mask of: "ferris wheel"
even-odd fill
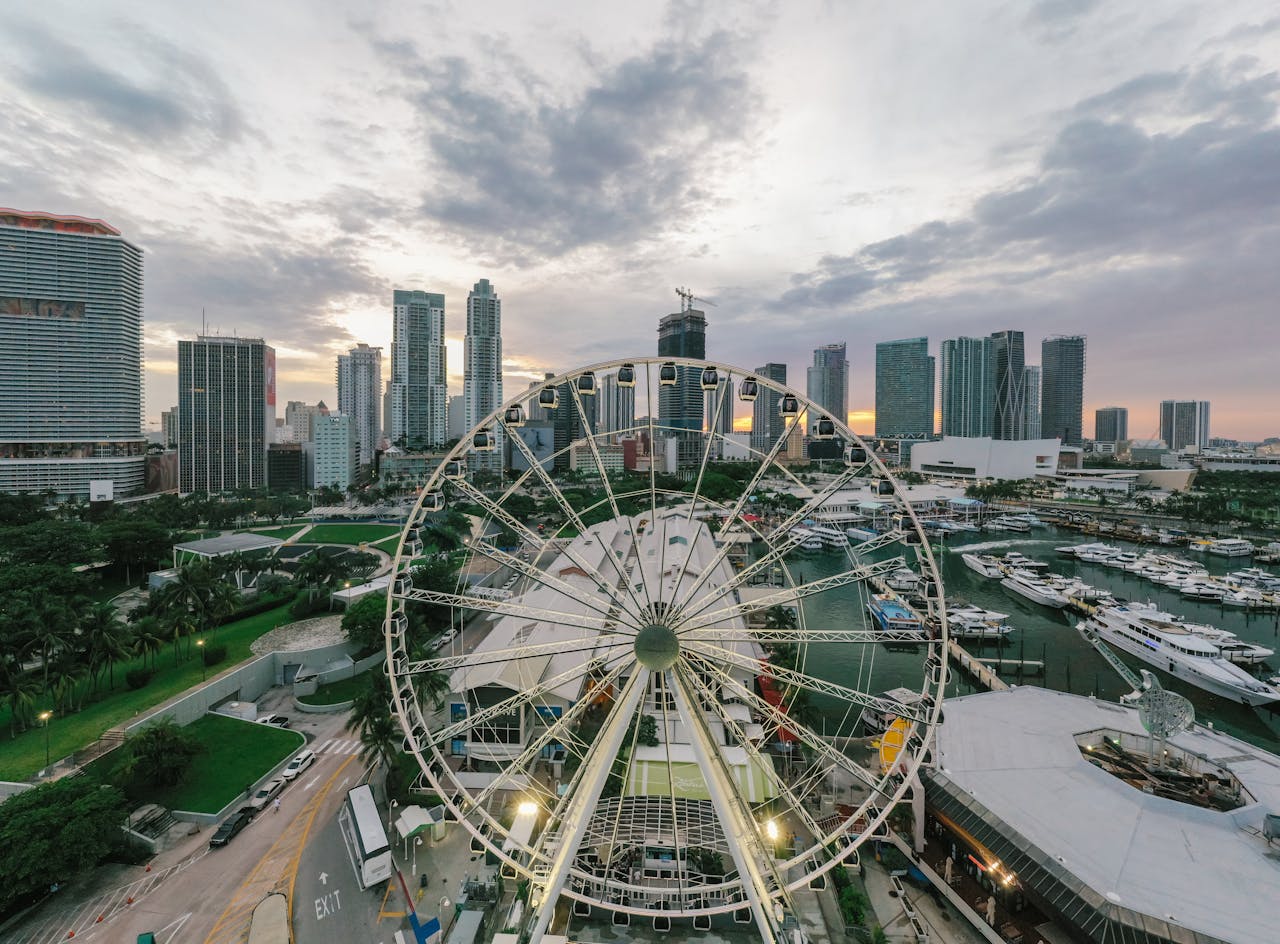
[[[468,431],[425,482],[401,536],[387,598],[387,664],[394,706],[421,779],[470,834],[473,852],[492,855],[505,878],[528,883],[527,908],[517,919],[533,941],[593,922],[695,928],[753,924],[764,941],[779,941],[796,920],[796,893],[820,886],[831,869],[850,862],[905,795],[931,743],[946,680],[946,618],[938,569],[912,503],[866,442],[799,393],[760,375],[710,361],[660,357],[610,361],[560,374],[521,393]],[[874,695],[875,655],[891,644],[911,699]],[[892,721],[894,750],[873,758],[853,728],[859,716]],[[462,511],[472,537],[452,550],[441,520]],[[884,582],[907,572],[915,591],[894,594]],[[814,463],[799,470],[806,442]]]

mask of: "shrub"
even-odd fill
[[[137,690],[146,686],[154,675],[154,671],[148,668],[138,667],[127,671],[125,680],[127,685],[130,690]]]
[[[203,654],[203,661],[205,666],[212,666],[221,663],[227,656],[227,645],[202,646]]]
[[[869,902],[864,893],[857,887],[850,885],[841,890],[838,898],[843,919],[847,925],[861,925]]]
[[[290,607],[290,616],[296,620],[305,618],[328,609],[329,603],[327,596],[322,594],[313,599],[309,599],[307,593],[300,593]]]

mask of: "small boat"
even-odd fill
[[[1205,549],[1208,553],[1219,556],[1233,557],[1242,556],[1251,556],[1254,552],[1254,546],[1250,541],[1238,538],[1224,538],[1210,541]]]
[[[1007,530],[1025,533],[1030,531],[1031,525],[1025,521],[1009,515],[1002,515],[990,520],[986,523],[987,530]]]
[[[917,705],[922,701],[922,693],[906,688],[895,688],[878,695],[876,700],[879,706],[867,705],[861,713],[858,722],[864,735],[870,737],[883,734],[901,714],[892,711],[895,705],[907,708]]]
[[[877,594],[872,596],[868,604],[868,610],[878,628],[883,631],[912,631],[923,635],[925,631],[920,619],[894,594]]]
[[[1053,608],[1064,608],[1068,602],[1067,597],[1036,575],[1028,572],[1015,570],[1006,575],[1001,582],[1006,588],[1036,603]]]
[[[1042,571],[1047,571],[1050,565],[1046,562],[1036,560],[1016,551],[1009,551],[1000,558],[1001,563],[1009,567],[1035,572]]]
[[[1221,601],[1226,595],[1227,589],[1216,584],[1194,580],[1189,580],[1180,587],[1179,591],[1183,596],[1191,599],[1207,601]]]
[[[1047,527],[1047,523],[1034,514],[1028,513],[1013,514],[1006,516],[1012,520],[1022,522],[1033,528],[1038,527]]]
[[[982,576],[991,579],[1003,576],[1002,566],[998,558],[991,555],[970,553],[962,554],[962,560],[965,565]]]
[[[908,568],[899,568],[885,578],[885,584],[892,590],[908,593],[915,590],[920,581],[920,576]]]
[[[1138,560],[1138,555],[1133,552],[1121,551],[1109,557],[1102,562],[1105,566],[1113,568],[1124,568]]]
[[[988,610],[974,605],[953,605],[947,609],[948,629],[953,638],[974,640],[995,639],[1003,639],[1015,629],[1004,622],[1009,615]]]
[[[960,532],[979,533],[981,528],[973,523],[965,521],[952,521],[952,530]]]

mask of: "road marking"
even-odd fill
[[[328,893],[320,897],[315,899],[315,908],[317,920],[322,920],[326,917],[330,916],[341,910],[340,893],[340,889],[335,889],[332,893]]]
[[[345,788],[347,784],[351,781],[351,777],[345,777],[339,786],[339,789]],[[351,761],[349,760],[346,762],[348,763]]]
[[[186,923],[192,916],[192,912],[187,912],[174,921],[162,928],[156,934],[157,941],[162,940],[162,936],[165,932],[169,932],[167,944],[172,944],[176,941],[178,934]]]
[[[327,873],[322,871],[318,877],[322,885],[327,886],[327,881],[328,877]]]
[[[302,787],[305,790],[309,790],[316,785],[319,780],[321,775],[318,775]]]

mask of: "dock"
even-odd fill
[[[1045,663],[1040,660],[1029,660],[1010,658],[988,657],[982,657],[975,660],[981,663],[994,668],[998,671],[1007,671],[1029,676],[1043,676],[1045,672]]]
[[[986,664],[986,660],[978,659],[972,656],[955,639],[949,639],[947,644],[950,660],[969,674],[977,682],[990,691],[1001,691],[1006,690],[1010,687]]]

